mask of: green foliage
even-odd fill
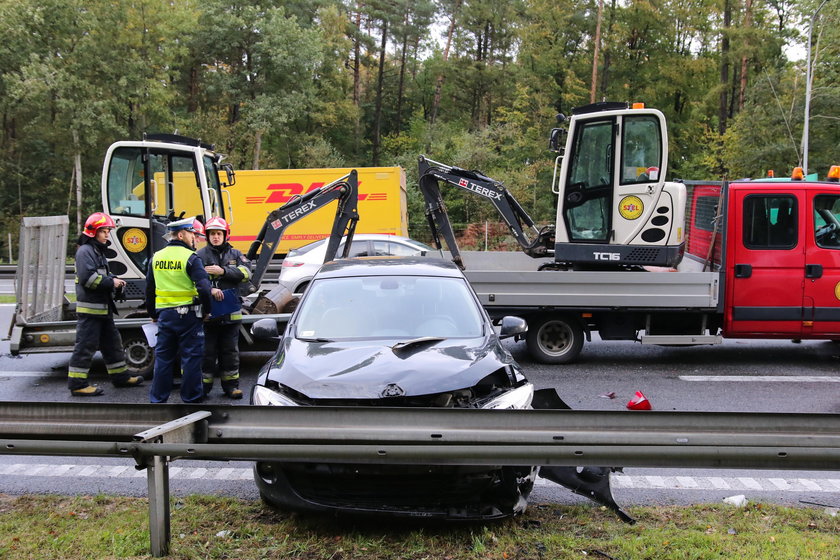
[[[838,518],[819,509],[800,509],[753,503],[742,509],[716,505],[684,507],[636,507],[629,512],[639,521],[634,525],[625,524],[604,508],[534,503],[523,516],[487,524],[474,523],[446,525],[316,516],[293,515],[268,509],[259,502],[208,496],[194,496],[177,500],[172,509],[170,559],[217,558],[257,559],[268,558],[326,559],[331,558],[463,560],[518,558],[523,559],[600,557],[631,559],[698,559],[743,558],[766,560],[785,558],[834,559],[837,555]],[[0,556],[7,558],[60,558],[68,560],[95,558],[148,558],[149,545],[147,500],[115,497],[0,496]]]
[[[161,2],[154,0],[0,0],[0,114],[0,217],[13,224],[20,215],[76,213],[75,193],[71,187],[74,156],[81,155],[84,215],[99,208],[98,179],[106,147],[115,140],[140,137],[143,132],[178,132],[217,144],[237,168],[401,165],[407,169],[411,221],[422,223],[423,206],[416,188],[416,157],[422,153],[442,162],[477,169],[505,184],[539,223],[553,222],[556,200],[550,189],[554,157],[545,147],[555,114],[589,102],[598,3],[563,0],[440,0],[352,2],[337,0]],[[714,0],[610,2],[604,2],[596,74],[596,100],[641,101],[664,112],[669,121],[669,176],[696,179],[763,175],[768,168],[784,174],[800,162],[804,112],[804,62],[788,62],[782,46],[806,44],[808,24],[819,2],[723,3]],[[838,161],[835,148],[840,142],[840,30],[840,13],[828,3],[814,23],[812,56],[814,64],[809,166],[821,174]],[[457,224],[497,218],[491,207],[471,196],[447,191],[450,216]],[[723,24],[727,5],[730,25]]]

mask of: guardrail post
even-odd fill
[[[160,456],[152,456],[147,467],[148,494],[149,506],[151,556],[156,557],[162,557],[168,554],[171,534],[170,525],[169,478],[168,458]]]
[[[151,556],[156,557],[168,556],[171,534],[170,525],[169,478],[169,457],[152,452],[142,463],[147,469]],[[138,446],[151,445],[147,449],[154,450],[155,445],[167,443],[191,443],[207,441],[207,420],[212,414],[208,411],[199,411],[135,434],[133,438]],[[140,446],[134,452],[141,456]]]

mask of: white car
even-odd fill
[[[278,283],[288,289],[293,293],[302,293],[323,263],[327,247],[327,239],[322,239],[289,251],[283,262]],[[355,234],[353,239],[348,257],[381,256],[423,256],[427,254],[442,257],[441,252],[421,242],[405,237],[382,234]],[[341,241],[337,253],[338,257],[343,254],[345,241]]]

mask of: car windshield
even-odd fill
[[[464,279],[455,278],[402,276],[378,276],[374,277],[334,278],[319,279],[312,283],[298,313],[296,332],[297,338],[335,339],[358,338],[477,337],[483,335],[483,323],[478,306]]]

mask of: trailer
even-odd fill
[[[66,258],[65,249],[67,245],[69,221],[67,216],[49,216],[45,217],[26,217],[22,220],[20,255],[16,273],[15,288],[17,305],[9,333],[11,354],[16,355],[68,352],[73,352],[76,335],[75,302],[69,298],[65,290]],[[147,340],[142,327],[151,321],[136,304],[121,301],[118,305],[120,316],[114,320],[122,338],[129,373],[150,378],[153,372],[154,350]],[[242,324],[243,349],[254,351],[275,351],[273,342],[252,338],[249,333],[251,323],[261,319],[272,319],[281,324],[287,323],[290,313],[245,315]]]

